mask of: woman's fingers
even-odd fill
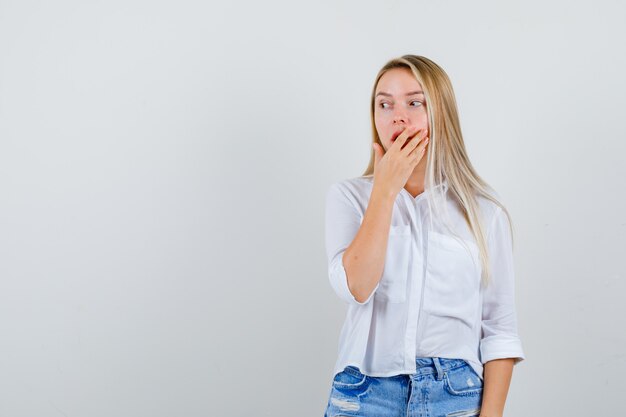
[[[429,142],[429,137],[424,137],[426,138],[421,138],[423,139],[419,141],[419,145],[416,145],[413,150],[409,152],[408,157],[411,158],[412,162],[415,164],[419,163],[419,162],[425,153],[426,147]]]
[[[402,132],[395,140],[390,147],[390,150],[399,151],[401,151],[403,146],[407,140],[409,136],[413,136],[416,132],[416,128],[414,127],[406,127]]]
[[[427,134],[427,130],[426,129],[422,129],[419,133],[420,134],[416,134],[402,150],[407,156],[419,145],[421,145],[425,138]]]
[[[402,132],[395,140],[390,147],[390,151],[392,150],[398,154],[406,157],[409,163],[414,166],[420,161],[424,153],[426,144],[428,143],[428,130],[425,128],[418,131],[416,127],[407,127]]]

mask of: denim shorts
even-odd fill
[[[350,416],[381,417],[460,417],[479,416],[482,400],[483,383],[481,378],[465,360],[433,357],[416,357],[416,374],[405,374],[388,377],[376,377],[364,375],[357,367],[350,365],[334,377],[324,417]]]

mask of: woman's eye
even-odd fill
[[[413,107],[417,107],[423,105],[423,102],[422,102],[418,100],[415,100],[410,102],[410,103]],[[390,107],[385,107],[385,105],[389,106],[389,103],[385,102],[380,102],[379,105],[380,108],[385,109],[389,108]],[[419,103],[414,105],[413,103]]]

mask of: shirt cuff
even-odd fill
[[[507,358],[514,358],[515,360],[514,365],[525,359],[525,354],[524,354],[520,338],[515,335],[494,335],[481,339],[480,344],[481,362],[484,364],[491,360]]]
[[[378,288],[380,284],[380,280],[365,302],[358,302],[348,287],[347,275],[342,262],[342,257],[340,256],[330,272],[330,278],[331,284],[340,298],[351,305],[357,305],[361,306],[369,303]]]

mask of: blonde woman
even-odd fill
[[[470,162],[463,141],[453,89],[447,74],[433,61],[421,56],[406,55],[388,62],[377,75],[371,97],[371,114],[373,138],[371,162],[363,175],[334,183],[329,187],[326,203],[326,242],[330,282],[337,295],[348,304],[347,315],[340,334],[338,356],[325,416],[412,416],[429,417],[502,416],[514,365],[525,359],[517,328],[514,294],[513,231],[508,212],[498,199],[498,195],[477,173]]]

